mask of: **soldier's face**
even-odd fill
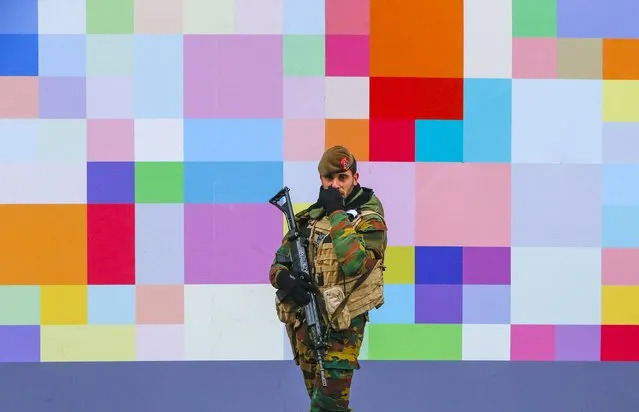
[[[338,173],[328,176],[321,176],[321,182],[324,189],[325,189],[331,186],[339,190],[343,197],[347,197],[351,192],[358,181],[359,174],[357,171],[354,175],[349,169],[349,171]]]

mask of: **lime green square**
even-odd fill
[[[184,197],[184,168],[182,162],[136,162],[135,169],[135,189],[136,203],[183,203]]]
[[[284,56],[284,74],[288,76],[323,76],[325,73],[325,44],[323,36],[307,35],[286,35],[283,40]]]
[[[368,360],[462,360],[462,325],[456,324],[378,324],[370,323],[369,328],[367,354]]]
[[[134,31],[134,0],[86,0],[86,30],[87,34],[132,34]]]
[[[37,286],[0,286],[0,325],[40,325],[40,288]]]
[[[513,23],[513,37],[556,37],[557,29],[557,0],[513,0],[512,7]]]

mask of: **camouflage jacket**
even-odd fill
[[[371,270],[377,261],[384,256],[387,244],[387,228],[383,219],[384,213],[382,203],[369,188],[357,187],[353,196],[349,196],[344,210],[334,212],[328,217],[331,227],[330,235],[333,243],[333,247],[341,268],[345,276],[359,276]],[[290,250],[285,236],[269,269],[270,284],[277,289],[275,281],[277,273],[283,269],[291,269],[290,264],[278,263],[277,255],[290,257]],[[308,208],[299,212],[294,217],[299,228],[304,230],[310,221],[324,218],[324,209],[320,206],[313,204]],[[363,217],[356,231],[346,211],[352,209],[352,205],[358,210],[375,210],[382,218],[373,213]]]

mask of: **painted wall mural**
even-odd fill
[[[348,145],[360,162],[362,185],[374,188],[385,205],[390,236],[385,307],[372,313],[362,358],[374,360],[489,360],[592,361],[639,360],[639,76],[639,3],[635,0],[401,0],[0,0],[0,362],[58,362],[180,360],[285,360],[291,357],[284,331],[276,317],[268,267],[285,228],[281,213],[266,200],[287,184],[297,210],[315,200],[319,183],[316,166],[324,148],[336,144]]]

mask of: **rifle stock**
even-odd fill
[[[310,277],[310,273],[308,257],[306,251],[306,247],[308,240],[303,237],[295,221],[295,216],[289,195],[290,189],[286,186],[268,201],[284,213],[287,221],[288,231],[287,237],[290,247],[293,270],[303,273]],[[309,303],[304,306],[305,320],[309,334],[316,356],[323,388],[327,386],[323,361],[326,344],[322,330],[317,300],[314,294],[311,292],[311,299]],[[278,290],[277,295],[280,300],[284,299],[283,291]],[[286,200],[282,205],[281,201],[282,199]]]

